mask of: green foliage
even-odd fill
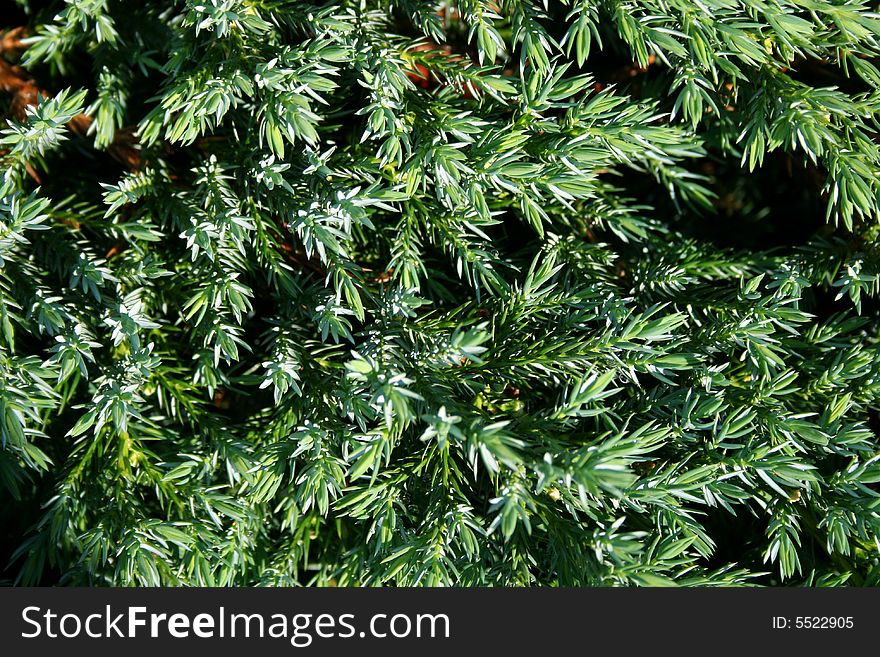
[[[880,579],[880,346],[880,145],[880,14],[865,0],[522,0],[303,2],[289,0],[23,1],[6,30],[28,23],[23,49],[0,52],[6,70],[20,64],[48,93],[22,113],[11,94],[2,95],[0,230],[0,463],[9,583],[98,585],[876,585]]]

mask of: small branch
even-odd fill
[[[34,79],[22,67],[10,64],[0,56],[0,91],[12,94],[11,115],[18,120],[25,120],[27,108],[36,105],[41,99],[48,98],[52,95],[40,87]],[[133,132],[129,130],[117,130],[113,142],[107,149],[109,154],[131,171],[138,171],[141,167],[141,156]],[[94,119],[86,114],[80,114],[69,120],[68,127],[72,132],[81,136],[87,135]],[[6,41],[24,48],[17,36],[10,39],[10,34],[24,28],[18,28],[6,34],[0,43],[7,44],[0,46],[0,53],[11,48]],[[40,182],[33,172],[32,176]]]
[[[5,33],[0,39],[0,53],[9,52],[17,52],[23,50],[27,47],[23,42],[22,39],[27,36],[27,29],[24,25],[12,29]]]

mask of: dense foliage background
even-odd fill
[[[283,0],[16,0],[0,24],[0,113],[3,117],[0,207],[0,557],[7,584],[387,585],[878,584],[880,355],[878,349],[880,15],[864,0],[516,0],[299,2]]]

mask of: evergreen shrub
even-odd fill
[[[0,22],[0,521],[4,583],[92,585],[878,585],[880,353],[880,247],[880,15],[868,0],[343,0],[17,0],[5,3]]]

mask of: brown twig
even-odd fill
[[[12,29],[5,33],[0,39],[0,53],[5,52],[15,52],[23,50],[27,47],[21,39],[27,36],[27,29],[24,25]]]
[[[19,120],[25,120],[28,107],[36,105],[41,99],[50,97],[50,93],[41,88],[22,66],[11,64],[0,56],[0,91],[13,95],[10,110],[13,117]],[[141,166],[141,157],[133,132],[129,130],[118,130],[113,142],[108,148],[109,154],[131,171],[138,171]],[[86,114],[78,114],[69,121],[68,126],[71,131],[82,136],[87,135],[94,119]],[[25,47],[19,37],[23,32],[23,28],[17,28],[5,35],[0,43],[0,53],[7,50]],[[39,183],[39,178],[30,166],[28,170],[32,177]]]
[[[276,234],[276,238],[279,250],[288,262],[297,266],[301,269],[309,269],[317,273],[322,275],[326,274],[326,268],[320,260],[314,257],[309,258],[306,254],[304,249],[300,248],[295,248],[293,244]]]
[[[650,67],[656,64],[657,60],[655,54],[650,54],[646,66],[642,66],[637,62],[632,62],[620,67],[612,72],[610,76],[610,80],[616,82],[621,81],[641,75],[647,72]]]

